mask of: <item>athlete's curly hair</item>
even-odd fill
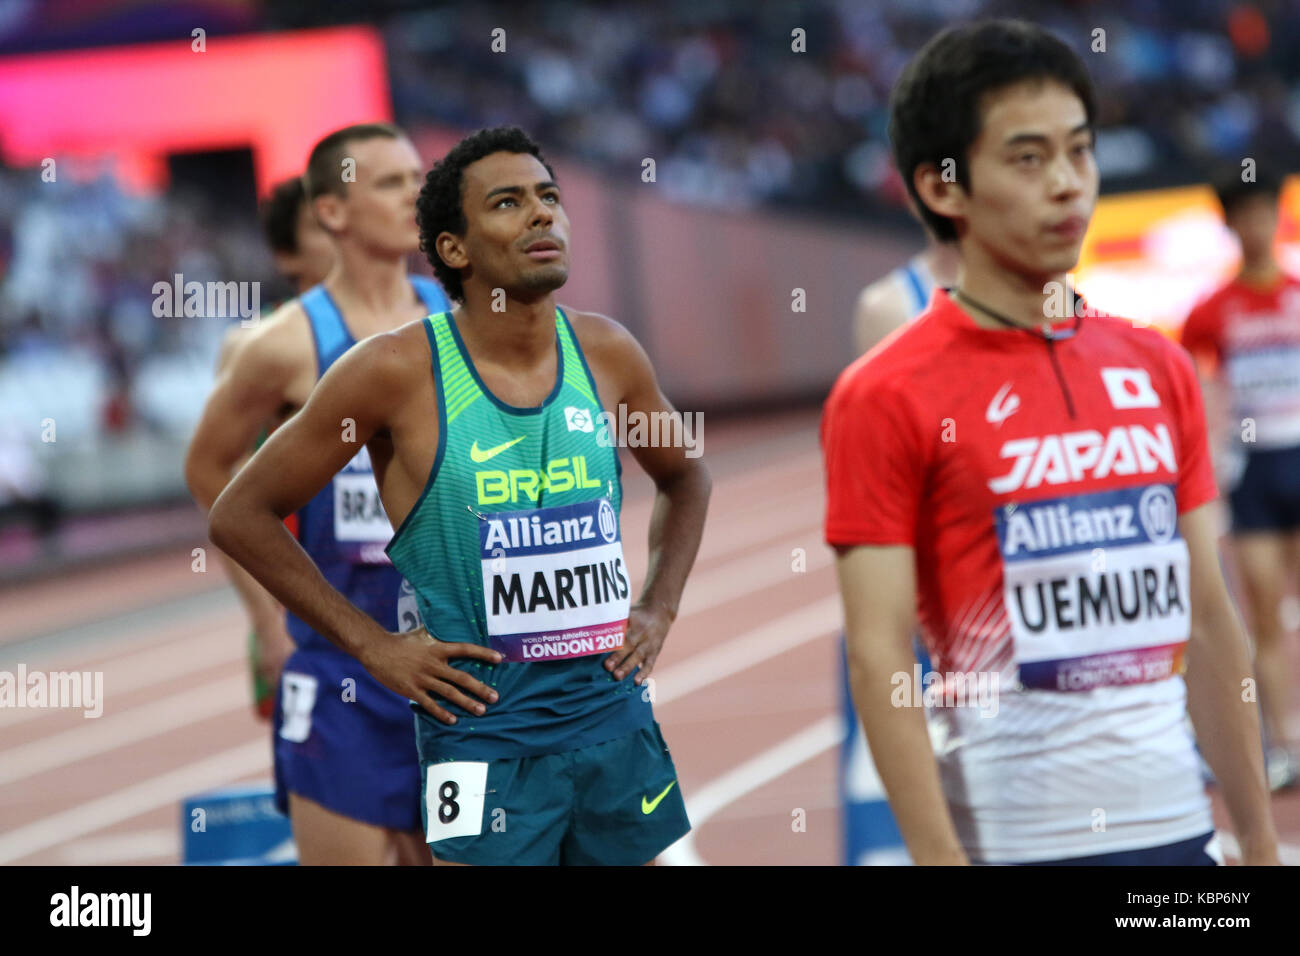
[[[495,152],[526,153],[538,158],[553,180],[554,172],[543,156],[539,146],[520,128],[511,126],[482,129],[461,140],[428,173],[416,204],[416,218],[420,236],[420,245],[445,291],[452,300],[463,301],[464,291],[459,272],[442,261],[435,248],[436,238],[445,231],[463,237],[468,226],[463,207],[463,173],[467,166]]]

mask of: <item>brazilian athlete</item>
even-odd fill
[[[483,130],[461,142],[429,173],[417,206],[422,246],[457,308],[364,341],[330,368],[299,415],[277,431],[223,493],[210,513],[211,538],[318,632],[361,661],[380,682],[415,701],[427,837],[437,861],[473,864],[639,864],[648,862],[690,829],[675,770],[652,713],[645,680],[659,656],[700,542],[710,487],[707,469],[683,447],[633,447],[632,454],[656,483],[648,571],[642,593],[632,602],[620,531],[621,477],[616,442],[596,421],[624,405],[628,416],[677,414],[663,395],[646,354],[622,326],[602,316],[556,306],[553,295],[569,276],[569,225],[558,187],[536,144],[517,128]],[[384,507],[397,529],[387,552],[414,590],[424,627],[393,634],[356,608],[320,574],[281,523],[350,459],[362,442],[369,450]]]

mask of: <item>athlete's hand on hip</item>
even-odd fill
[[[606,657],[605,667],[616,679],[621,680],[639,667],[639,671],[634,678],[634,683],[640,685],[648,677],[654,666],[674,617],[668,610],[659,604],[637,604],[631,607],[623,645]]]
[[[494,703],[498,700],[497,692],[468,673],[451,666],[450,659],[461,657],[474,658],[490,664],[501,663],[501,653],[479,644],[437,641],[423,627],[408,632],[388,633],[388,640],[375,640],[368,648],[363,665],[382,684],[395,692],[419,703],[431,716],[446,724],[457,724],[457,717],[432,699],[435,694],[475,715],[482,715],[486,708],[483,702]]]

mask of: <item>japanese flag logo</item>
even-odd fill
[[[1132,368],[1102,368],[1101,373],[1110,401],[1115,409],[1154,408],[1160,407],[1160,398],[1152,387],[1148,370]]]

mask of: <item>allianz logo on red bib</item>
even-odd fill
[[[1001,551],[1008,561],[1050,557],[1075,551],[1092,552],[1094,548],[1121,545],[1163,545],[1177,537],[1177,507],[1175,494],[1171,486],[1163,483],[1057,497],[1021,506],[1008,505],[995,510],[995,519]]]
[[[1060,485],[1091,479],[1156,473],[1163,469],[1172,474],[1177,473],[1177,461],[1172,438],[1166,425],[1161,423],[1151,428],[1138,424],[1117,425],[1104,432],[1090,429],[1008,440],[1000,448],[999,457],[1012,461],[1009,471],[988,481],[989,488],[999,495],[1044,485]],[[1160,398],[1152,386],[1149,373],[1144,369],[1107,367],[1099,371],[1113,409],[1120,410],[1160,407]],[[1004,397],[1008,389],[1005,384],[999,394]]]

